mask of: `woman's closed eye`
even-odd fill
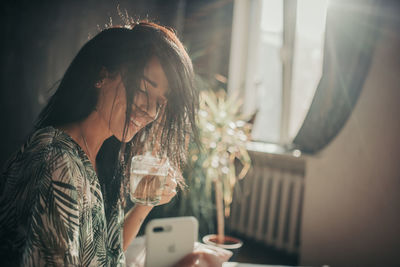
[[[159,85],[155,82],[151,80],[147,77],[143,75],[143,80],[144,80],[149,83],[149,84],[155,88],[159,87],[157,86]]]

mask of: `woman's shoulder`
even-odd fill
[[[62,131],[58,129],[51,126],[49,126],[37,130],[30,135],[25,144],[26,147],[35,148],[56,148],[68,151],[77,152],[77,145],[75,141],[68,135]]]
[[[43,181],[50,179],[58,185],[66,185],[77,186],[81,184],[85,177],[83,171],[83,164],[78,153],[77,144],[72,141],[72,138],[63,133],[63,132],[52,127],[48,127],[34,131],[28,138],[25,143],[9,160],[4,167],[1,177],[1,182],[7,187],[16,190],[14,185],[17,184],[21,185],[23,191],[31,185],[39,186],[47,186],[51,183],[38,183],[38,181]]]
[[[41,166],[49,164],[53,165],[57,163],[61,163],[67,161],[79,164],[81,160],[79,156],[79,150],[76,144],[71,137],[70,137],[62,131],[51,126],[39,129],[30,134],[23,146],[12,156],[4,168],[9,169],[13,165],[41,165]]]
[[[72,138],[61,130],[50,126],[36,130],[36,131],[31,134],[24,145],[24,150],[28,149],[30,151],[42,150],[46,150],[49,152],[59,152],[71,156],[79,156],[79,152],[78,145]]]

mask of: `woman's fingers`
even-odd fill
[[[177,184],[175,180],[171,177],[167,177],[167,180],[164,188],[162,194],[161,200],[159,204],[160,205],[165,204],[171,201],[171,200],[177,193],[176,188]]]
[[[167,184],[169,188],[174,189],[176,189],[177,185],[177,183],[175,179],[173,178],[171,178],[168,182]]]
[[[168,175],[166,179],[166,187],[167,187],[171,190],[175,190],[177,186],[177,184],[176,177],[177,173],[173,167],[170,167],[168,173]]]
[[[176,178],[180,176],[177,175],[181,175],[180,172],[176,171],[173,167],[170,167],[165,181],[165,185],[163,190],[161,199],[159,205],[165,204],[171,201],[171,200],[177,193],[177,189],[178,183]]]
[[[168,196],[172,195],[173,196],[177,193],[176,189],[177,185],[177,183],[174,178],[168,177],[166,183],[163,193],[164,193],[164,195]]]
[[[163,195],[166,197],[169,197],[169,199],[172,199],[176,194],[177,193],[175,189],[169,189],[169,188],[165,190],[164,191]]]
[[[218,256],[211,252],[197,251],[198,252],[193,252],[187,255],[177,263],[173,266],[176,267],[221,267],[223,262]]]

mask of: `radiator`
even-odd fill
[[[231,215],[227,223],[230,230],[237,233],[241,236],[262,242],[266,245],[276,249],[296,254],[298,253],[300,244],[300,228],[304,182],[304,160],[288,155],[276,155],[261,153],[251,152],[252,162],[252,167],[246,177],[237,184],[233,197],[231,208]]]

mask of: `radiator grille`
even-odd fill
[[[232,212],[228,223],[230,230],[239,233],[247,238],[251,238],[289,253],[298,253],[300,242],[300,227],[304,181],[304,161],[297,159],[292,159],[285,157],[262,156],[252,153],[253,165],[246,177],[239,184],[235,191],[231,208]]]

